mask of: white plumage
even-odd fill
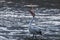
[[[32,26],[32,23],[35,18],[36,17],[33,17],[29,24],[29,32],[34,35],[35,35],[37,34],[42,35],[42,33],[40,28],[36,26]]]

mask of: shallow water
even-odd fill
[[[29,29],[28,31],[29,23],[32,18],[31,14],[29,14],[29,10],[28,12],[29,8],[21,8],[7,7],[3,7],[1,8],[0,9],[0,36],[1,40],[24,40],[26,39],[22,39],[25,37],[21,38],[23,37],[19,35],[25,34],[29,34]],[[60,40],[60,9],[54,9],[40,8],[34,8],[34,11],[36,15],[35,17],[35,21],[31,24],[40,28],[41,28],[41,29],[43,33],[44,37],[48,37],[52,40]],[[48,38],[46,39],[48,40]]]

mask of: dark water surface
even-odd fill
[[[6,7],[2,7],[2,8],[0,8],[0,38],[1,40],[30,40],[31,37],[30,36],[32,35],[29,35],[29,30],[28,30],[29,24],[28,24],[32,18],[31,14],[29,14],[29,11],[28,11],[30,8],[23,8],[23,7],[19,7],[19,8],[18,7],[8,7],[7,5]],[[60,40],[60,9],[57,9],[57,8],[54,9],[53,8],[50,8],[48,9],[48,8],[34,8],[34,11],[36,15],[35,17],[36,18],[35,21],[31,24],[38,27],[41,28],[42,31],[43,32],[43,36],[47,38],[46,40]],[[27,35],[27,38],[26,35]],[[38,38],[40,40],[39,38]],[[30,38],[29,37],[30,37]],[[48,38],[47,37],[48,37]]]

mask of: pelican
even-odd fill
[[[31,24],[35,18],[35,14],[31,11],[29,11],[33,16],[32,20],[29,22],[30,28],[29,26],[29,31],[34,34],[38,34],[37,33],[42,35],[41,30],[41,29],[35,26],[34,28]]]
[[[35,15],[33,11],[31,10],[29,10],[30,13],[33,17],[31,21],[30,20],[29,25],[28,29],[29,27],[29,31],[32,35],[33,33],[33,36],[37,35],[38,33],[38,35],[42,35],[42,33],[41,29],[36,26],[32,26],[32,23],[35,18]],[[36,37],[34,37],[34,38],[35,38]]]

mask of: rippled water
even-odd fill
[[[25,40],[22,38],[25,38],[25,35],[29,35],[29,29],[28,31],[29,24],[28,24],[32,18],[31,14],[29,14],[29,10],[28,12],[29,8],[21,8],[7,7],[3,7],[1,8],[0,9],[0,36],[1,40]],[[43,36],[46,37],[47,39],[47,40],[51,39],[49,40],[60,40],[60,9],[54,9],[40,8],[34,8],[34,11],[36,15],[35,18],[36,18],[35,21],[31,24],[40,28],[41,28],[42,32],[43,32]],[[48,37],[49,38],[47,38],[47,37]]]

